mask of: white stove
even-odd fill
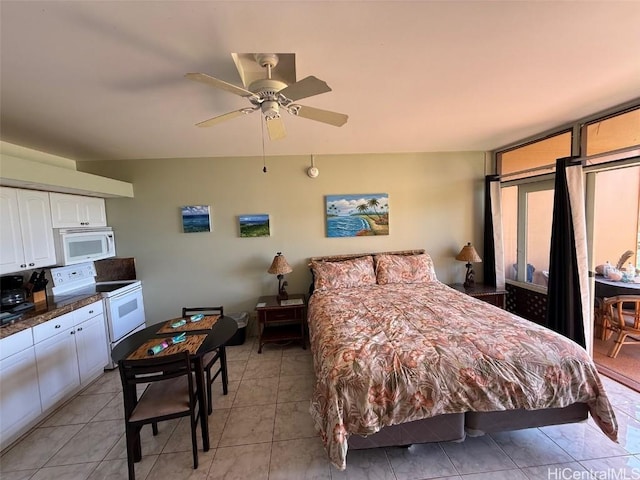
[[[100,282],[95,281],[96,271],[93,261],[79,264],[50,269],[54,286],[52,290],[54,301],[59,305],[71,303],[80,297],[100,293],[103,297],[107,334],[109,345],[109,353],[121,340],[146,327],[142,290],[142,283],[138,280],[123,280]],[[107,368],[116,368],[115,364],[111,360]]]

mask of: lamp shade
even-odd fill
[[[482,260],[471,243],[466,244],[455,258],[456,260],[463,261],[469,263],[475,263],[482,262]]]
[[[292,268],[291,268],[286,259],[279,251],[274,258],[271,265],[267,271],[268,273],[276,275],[283,275],[292,272]]]

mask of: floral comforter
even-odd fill
[[[431,283],[376,285],[314,292],[309,302],[309,330],[317,382],[312,396],[311,412],[332,464],[341,470],[346,467],[347,441],[349,434],[370,435],[386,426],[449,413],[564,407],[576,402],[587,402],[592,416],[603,432],[613,440],[617,440],[617,422],[593,362],[582,347],[550,330],[459,292],[435,280]]]

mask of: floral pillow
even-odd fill
[[[314,277],[314,289],[321,290],[357,287],[364,285],[371,285],[376,283],[376,278],[374,269],[372,256],[366,256],[348,260],[336,262],[320,262],[312,261],[311,266]]]
[[[426,283],[438,280],[437,279],[432,260],[428,254],[410,255],[389,255],[383,254],[376,256],[376,271],[377,283],[381,285],[387,284],[408,283]]]

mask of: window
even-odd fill
[[[571,156],[572,134],[571,130],[566,130],[542,139],[497,154],[499,172],[504,178],[502,192],[503,228],[505,259],[505,277],[512,280],[546,287],[548,283],[549,260],[553,206],[553,180],[549,180],[549,173],[555,171],[556,159]]]
[[[544,287],[548,285],[548,278],[554,186],[552,180],[509,186],[502,188],[503,226],[505,257],[505,273],[507,279],[534,284]]]
[[[541,134],[540,138],[495,151],[496,171],[501,179],[505,273],[506,279],[546,288],[548,279],[554,187],[553,176],[557,159],[579,154],[576,150],[579,144],[584,155],[596,157],[588,159],[589,171],[598,174],[594,199],[594,245],[589,245],[596,264],[609,261],[614,265],[625,251],[632,250],[634,255],[630,260],[640,269],[640,170],[637,149],[640,145],[640,106],[637,100],[614,111],[604,112],[566,126],[562,126],[547,134]],[[580,136],[574,141],[573,132]],[[609,152],[618,152],[611,155],[605,155]]]
[[[567,157],[571,155],[571,149],[572,135],[570,130],[509,150],[498,152],[496,156],[499,174],[503,176],[507,176],[509,180],[552,172],[555,168],[550,168],[545,171],[529,172],[525,171],[551,165],[555,167],[556,159]]]
[[[583,128],[583,136],[585,143],[583,150],[586,156],[596,155],[636,145],[640,145],[640,107],[635,109],[619,114],[587,123]]]

